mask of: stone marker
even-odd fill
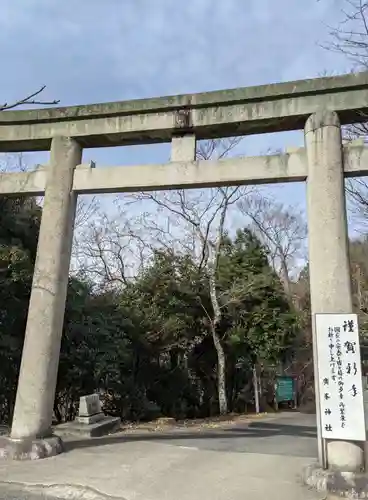
[[[95,423],[105,418],[105,416],[101,409],[101,403],[98,394],[92,394],[90,395],[82,396],[80,399],[78,415],[76,421],[83,424],[90,424]]]
[[[94,437],[102,436],[119,430],[121,421],[120,418],[115,417],[105,416],[101,409],[101,404],[99,394],[96,393],[80,397],[80,399],[78,416],[75,421],[58,425],[55,430],[58,435],[63,436]]]

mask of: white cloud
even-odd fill
[[[174,0],[77,0],[25,0],[18,2],[3,0],[0,21],[0,55],[3,67],[9,71],[3,78],[2,92],[9,94],[24,92],[44,82],[66,103],[111,100],[254,84],[280,80],[285,74],[290,78],[303,77],[303,67],[306,76],[326,70],[327,60],[332,57],[316,46],[316,41],[323,37],[324,23],[330,15],[330,6],[336,0],[310,1],[307,9],[305,3],[292,0],[251,0],[187,0],[181,3]]]
[[[46,98],[59,98],[63,105],[116,100],[252,85],[314,76],[324,71],[346,69],[346,63],[319,47],[317,42],[324,40],[327,34],[324,23],[334,24],[339,13],[336,4],[342,0],[311,0],[307,2],[298,0],[148,0],[2,0],[0,22],[0,56],[2,63],[1,100],[10,100],[23,96],[43,84],[47,85]],[[262,137],[252,139],[253,149],[266,150],[268,145]],[[110,150],[110,157],[121,155],[122,151]]]

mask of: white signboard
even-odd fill
[[[322,428],[321,433],[323,438],[332,439],[366,441],[366,434],[364,412],[362,379],[358,323],[356,314],[315,314],[315,320],[317,343],[318,372],[320,399],[321,421]]]

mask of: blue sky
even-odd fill
[[[43,84],[47,85],[44,99],[60,99],[62,105],[130,99],[181,93],[188,93],[314,77],[324,73],[342,73],[350,69],[349,61],[318,46],[329,36],[326,24],[335,25],[341,17],[340,10],[341,0],[188,0],[36,0],[2,0],[0,22],[0,55],[2,63],[1,88],[1,101],[9,101],[22,97]],[[86,151],[84,157],[105,164],[129,164],[166,161],[170,152],[167,145],[94,150]],[[264,152],[269,148],[301,144],[301,133],[248,137],[241,145],[242,154],[255,154]],[[278,196],[285,200],[299,202],[304,196],[304,186],[289,185]],[[48,158],[46,154],[28,156],[28,162],[41,162]]]

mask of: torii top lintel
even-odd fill
[[[302,129],[308,116],[320,109],[334,110],[338,113],[342,124],[366,121],[368,114],[368,71],[344,75],[201,93],[87,105],[10,111],[0,112],[0,152],[49,150],[52,137],[59,135],[73,137],[84,147],[101,147],[166,142],[170,141],[173,135],[191,132],[201,139],[235,136]]]

